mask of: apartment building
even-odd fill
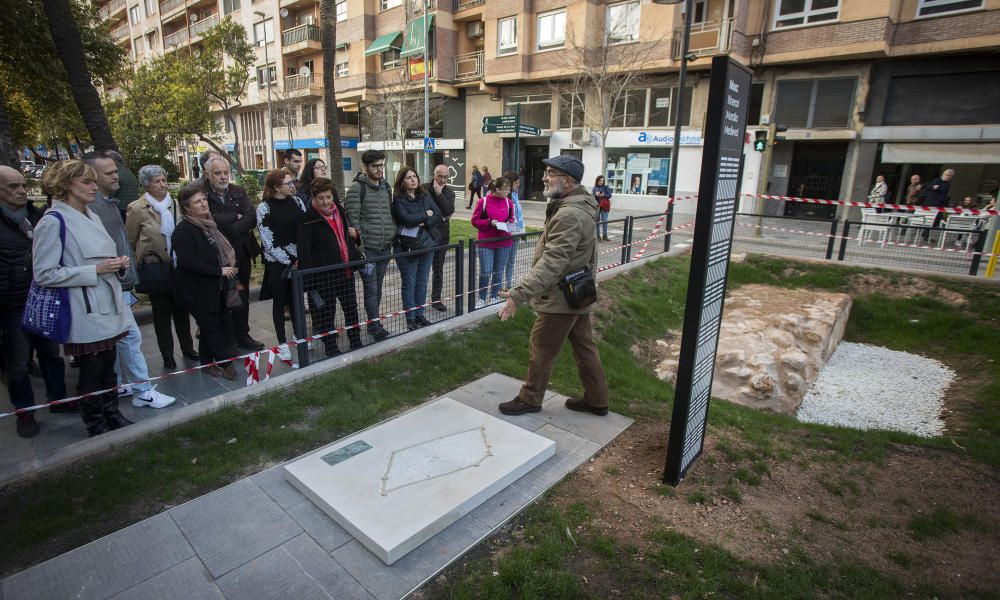
[[[342,0],[337,3],[337,102],[345,132],[345,172],[358,171],[357,152],[371,147],[388,151],[393,168],[403,163],[420,165],[427,136],[433,139],[432,164],[447,164],[461,190],[473,163],[497,173],[512,168],[517,154],[527,198],[540,195],[541,159],[566,152],[582,158],[589,178],[603,173],[621,193],[666,194],[670,161],[678,160],[678,192],[693,191],[697,186],[711,57],[726,53],[754,70],[743,191],[755,191],[763,178],[770,193],[823,198],[863,198],[877,173],[886,176],[897,199],[912,173],[928,179],[947,166],[957,170],[952,194],[956,197],[996,194],[1000,171],[1000,0],[694,0],[686,90],[677,89],[684,18],[680,6],[658,5],[649,0],[578,2],[566,0]],[[197,42],[198,35],[224,15],[241,21],[258,46],[257,77],[240,114],[240,153],[251,166],[269,166],[276,151],[295,146],[310,156],[325,157],[317,0],[165,0],[112,0],[102,7],[117,39],[139,58]],[[645,49],[626,66],[641,73],[611,112],[611,127],[602,150],[599,121],[588,93],[567,93],[565,85],[581,70],[579,56],[598,56],[600,48],[634,45]],[[774,122],[787,126],[786,140],[774,146],[770,172],[760,173],[760,155],[751,149],[752,132]],[[519,112],[523,123],[540,128],[539,136],[481,133],[482,117]],[[833,217],[833,209],[771,201],[768,212]],[[682,123],[679,157],[670,156],[676,119]],[[266,92],[270,91],[274,133],[267,127]],[[681,92],[687,102],[682,115],[676,111]],[[425,75],[429,110],[424,110]]]

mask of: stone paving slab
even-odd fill
[[[565,410],[565,397],[548,392],[542,412],[529,415],[518,424],[557,442],[554,456],[388,567],[283,479],[282,464],[239,481],[3,580],[0,584],[0,600],[69,598],[130,600],[142,598],[228,599],[235,600],[356,598],[394,600],[408,595],[472,548],[576,468],[631,424],[631,420],[612,413],[604,418]],[[521,382],[502,375],[492,374],[443,395],[497,416],[495,403],[512,398]]]

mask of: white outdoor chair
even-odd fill
[[[916,243],[924,229],[920,228],[931,228],[935,219],[934,215],[918,215],[909,217],[906,222],[907,228],[903,229],[903,244]],[[909,240],[912,235],[912,242]]]
[[[965,252],[968,252],[973,240],[971,233],[979,230],[982,219],[980,217],[969,215],[963,215],[951,214],[945,223],[945,230],[942,230],[940,237],[939,248],[944,248],[949,235],[953,236],[957,239],[964,235],[965,237]]]
[[[875,209],[862,209],[862,225],[859,230],[857,241],[860,246],[870,235],[873,239],[877,235],[880,245],[884,247],[889,235],[889,231],[893,221],[893,217],[889,215],[878,214]]]

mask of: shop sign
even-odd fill
[[[645,145],[668,146],[673,145],[674,140],[674,136],[673,132],[657,131],[644,131],[637,133],[634,142],[637,145]],[[680,140],[680,145],[703,145],[703,140],[701,134],[697,132],[682,132]]]

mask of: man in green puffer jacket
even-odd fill
[[[366,171],[357,175],[346,193],[345,206],[349,222],[352,226],[349,231],[354,240],[361,246],[367,259],[374,261],[374,269],[365,274],[365,269],[361,270],[365,311],[369,320],[378,318],[382,294],[382,285],[392,252],[393,240],[396,234],[396,227],[391,213],[392,193],[389,185],[385,178],[386,158],[384,152],[373,150],[363,152],[361,159]],[[367,326],[368,333],[378,342],[390,336],[379,320]]]
[[[598,203],[581,184],[584,168],[578,159],[564,155],[542,160],[547,167],[543,177],[544,195],[548,200],[544,231],[536,246],[531,270],[511,289],[499,315],[504,322],[515,315],[518,306],[529,301],[537,313],[529,342],[530,358],[527,377],[517,397],[499,405],[500,412],[509,416],[539,411],[554,362],[565,340],[569,338],[584,391],[583,398],[566,400],[566,408],[605,416],[608,411],[608,387],[598,351],[594,341],[590,315],[592,306],[576,309],[570,306],[558,285],[563,276],[585,266],[596,276],[597,248],[596,223],[598,216]]]

